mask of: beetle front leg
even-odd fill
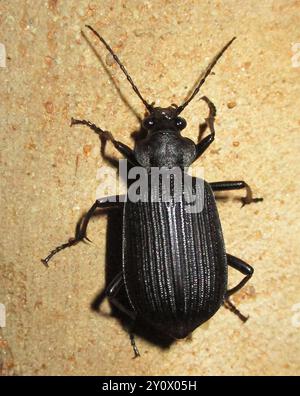
[[[91,241],[87,238],[86,233],[87,227],[90,220],[93,215],[98,208],[107,208],[120,207],[123,203],[118,201],[116,198],[121,198],[119,197],[111,197],[118,202],[109,201],[108,198],[105,198],[105,201],[100,199],[96,201],[86,214],[80,224],[77,232],[76,233],[75,238],[72,238],[67,242],[53,249],[50,253],[46,258],[41,260],[43,264],[47,267],[49,262],[55,254],[69,247],[73,246],[82,241],[86,240]]]
[[[131,148],[119,141],[115,140],[111,132],[103,130],[99,127],[89,121],[85,120],[80,120],[72,118],[71,119],[71,126],[80,124],[83,125],[87,126],[91,129],[102,139],[106,141],[108,140],[112,142],[116,149],[126,158],[127,158],[130,163],[135,166],[139,166],[139,164],[136,159],[135,156],[134,152]]]
[[[214,104],[205,96],[204,95],[201,99],[205,101],[208,105],[209,109],[209,114],[208,118],[205,119],[206,123],[210,130],[210,134],[204,138],[201,142],[196,145],[196,155],[194,161],[196,161],[206,150],[214,140],[215,138],[215,131],[214,124],[216,113],[216,108]]]
[[[254,270],[251,266],[240,259],[236,257],[229,254],[227,254],[227,257],[228,265],[242,273],[242,274],[246,276],[234,287],[226,292],[224,304],[224,306],[235,314],[244,322],[248,321],[248,317],[245,317],[233,304],[229,299],[229,297],[241,289],[249,280],[252,277]]]
[[[251,187],[245,182],[243,181],[223,181],[219,182],[216,182],[210,183],[210,185],[213,191],[228,191],[233,190],[246,189],[246,197],[241,198],[242,203],[242,207],[248,204],[253,203],[259,202],[263,201],[263,198],[253,198],[253,195]]]

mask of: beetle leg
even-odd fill
[[[129,331],[129,335],[131,343],[131,345],[133,349],[134,353],[134,358],[140,357],[140,354],[135,342],[134,333],[131,331]]]
[[[125,313],[132,321],[133,324],[136,319],[136,313],[127,309],[124,305],[119,302],[116,297],[122,286],[124,286],[122,271],[116,275],[116,276],[110,283],[105,290],[105,294],[113,305],[118,308],[121,312]],[[133,332],[129,328],[129,334],[130,340],[134,353],[134,358],[139,357],[140,355],[139,351],[136,345]]]
[[[210,134],[204,138],[201,142],[196,145],[196,155],[194,161],[196,161],[206,150],[214,140],[215,138],[215,131],[214,124],[216,113],[216,108],[214,104],[205,96],[204,96],[200,99],[202,99],[208,104],[209,110],[209,114],[208,118],[205,119],[206,123],[210,130]]]
[[[253,198],[253,195],[252,190],[248,184],[243,181],[222,181],[220,182],[216,182],[210,183],[210,185],[213,191],[222,191],[237,190],[245,188],[246,190],[246,197],[241,198],[242,203],[242,207],[248,204],[263,201],[263,198]]]
[[[117,150],[126,158],[127,158],[130,163],[135,166],[139,166],[139,164],[136,159],[135,156],[134,152],[131,148],[119,141],[115,140],[111,132],[103,130],[99,127],[89,121],[85,120],[80,120],[72,118],[71,119],[71,126],[80,124],[83,125],[87,126],[91,129],[99,136],[101,140],[107,141],[107,140],[111,141]]]
[[[229,309],[238,316],[241,320],[245,322],[248,318],[241,314],[239,310],[235,307],[229,299],[230,296],[238,291],[246,284],[253,274],[254,270],[251,266],[240,259],[236,257],[229,254],[227,254],[227,258],[228,264],[229,265],[246,276],[234,287],[226,292],[224,306]]]
[[[122,202],[118,202],[117,196],[112,198],[115,198],[110,201],[108,198],[105,198],[105,201],[100,199],[96,201],[83,218],[79,224],[79,228],[76,232],[75,238],[72,238],[67,242],[59,246],[52,250],[46,258],[41,260],[44,265],[48,267],[48,263],[53,256],[64,249],[72,246],[82,241],[89,240],[86,235],[87,226],[91,218],[95,213],[96,209],[101,208],[107,208],[120,207],[122,204]],[[112,201],[117,201],[117,202],[110,202]]]
[[[228,309],[236,315],[237,315],[239,319],[243,321],[245,323],[249,318],[249,316],[244,316],[234,305],[229,299],[230,298],[225,298],[225,300],[223,304],[226,309]]]
[[[252,276],[254,271],[254,270],[251,266],[240,259],[236,257],[229,254],[227,254],[228,265],[245,275],[245,276],[240,282],[240,283],[233,288],[227,291],[227,295],[228,297],[233,294],[240,290],[248,281]]]

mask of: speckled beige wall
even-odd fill
[[[6,60],[2,45],[0,74],[1,100],[1,257],[0,302],[6,309],[6,326],[0,330],[0,364],[3,374],[157,375],[300,374],[300,343],[299,236],[296,229],[299,216],[299,198],[300,58],[297,54],[300,50],[300,2],[291,0],[179,1],[16,0],[0,0],[0,41],[6,48]],[[91,303],[104,285],[106,217],[100,217],[91,224],[88,234],[94,243],[90,245],[81,244],[58,255],[47,270],[39,261],[50,249],[72,236],[77,219],[93,204],[99,182],[95,177],[100,166],[112,166],[99,155],[99,139],[84,127],[69,128],[70,117],[85,117],[112,131],[116,137],[129,145],[134,144],[131,134],[140,125],[133,111],[143,116],[143,106],[105,50],[90,32],[86,33],[110,73],[111,79],[80,32],[87,22],[97,28],[116,50],[147,99],[162,105],[181,102],[211,57],[234,35],[238,37],[207,81],[201,92],[213,100],[218,109],[216,142],[197,164],[204,166],[206,179],[210,181],[244,179],[253,186],[256,196],[264,196],[264,202],[241,209],[236,199],[241,193],[229,193],[226,200],[218,203],[228,252],[243,258],[255,267],[255,276],[232,300],[252,318],[244,325],[233,315],[223,308],[204,326],[195,331],[191,340],[178,341],[165,350],[137,336],[137,341],[142,357],[134,360],[127,335],[117,319],[98,315],[90,309]],[[207,110],[197,97],[183,113],[189,123],[184,135],[196,140],[199,122],[203,122]],[[126,105],[118,90],[131,105]],[[104,304],[103,311],[109,312],[108,304]],[[108,152],[118,157],[109,146]],[[230,271],[231,281],[237,277]]]

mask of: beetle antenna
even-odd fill
[[[115,54],[113,50],[109,45],[104,39],[103,37],[99,35],[97,31],[93,29],[90,25],[86,25],[87,29],[88,28],[96,35],[113,57],[116,62],[117,63],[131,85],[134,91],[141,100],[149,112],[153,111],[153,106],[150,105],[142,96],[137,87],[130,76],[125,67],[121,62],[116,54]]]
[[[197,94],[207,78],[216,64],[223,54],[231,44],[236,38],[237,37],[233,37],[222,49],[214,58],[208,66],[197,86],[191,95],[182,105],[178,106],[177,111],[177,115],[181,113],[184,109],[191,101]]]

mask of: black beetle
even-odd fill
[[[253,268],[240,259],[226,253],[219,217],[215,201],[214,192],[219,191],[246,189],[246,197],[242,199],[243,205],[261,201],[263,198],[253,198],[251,188],[243,181],[226,181],[209,183],[202,180],[203,191],[202,210],[195,213],[185,210],[186,196],[196,191],[195,186],[196,178],[192,178],[192,190],[184,190],[177,201],[172,194],[169,202],[165,202],[158,193],[159,199],[155,201],[149,198],[147,202],[116,199],[116,202],[98,199],[87,213],[75,238],[53,250],[42,262],[47,265],[52,256],[61,250],[86,239],[86,231],[89,220],[97,208],[123,207],[123,257],[122,270],[106,288],[106,295],[112,303],[125,312],[134,320],[138,315],[161,332],[176,339],[184,338],[196,328],[215,314],[222,304],[238,315],[243,321],[247,320],[229,300],[229,296],[241,289],[253,274]],[[186,127],[186,121],[178,116],[195,96],[216,63],[235,38],[229,41],[210,63],[194,91],[181,106],[173,105],[167,108],[155,107],[143,98],[127,71],[109,45],[91,26],[86,26],[100,39],[126,76],[133,89],[145,105],[148,113],[143,122],[143,127],[147,132],[147,137],[137,142],[134,150],[114,139],[111,133],[103,130],[89,121],[72,119],[71,125],[80,124],[88,126],[103,139],[111,141],[117,150],[122,153],[133,166],[141,166],[146,169],[149,178],[153,169],[180,167],[182,171],[199,158],[215,139],[214,121],[216,112],[215,106],[207,97],[203,97],[209,107],[209,116],[205,121],[211,133],[197,144],[181,135],[181,131]],[[246,276],[233,289],[227,290],[227,268],[228,264]],[[130,311],[120,304],[116,298],[117,294],[124,286],[131,306]],[[139,354],[131,334],[135,357]]]

